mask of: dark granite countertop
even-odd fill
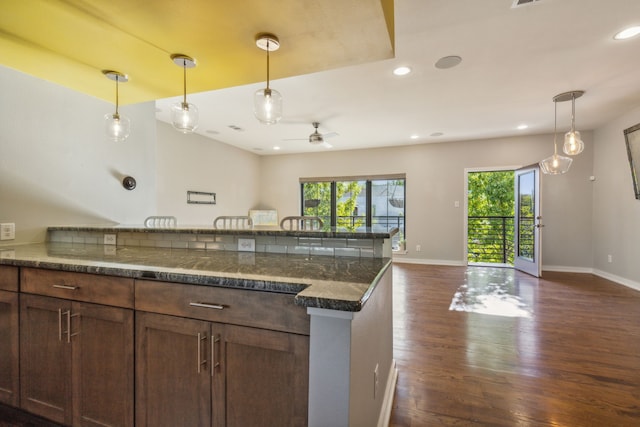
[[[249,230],[227,229],[217,229],[210,226],[180,226],[173,228],[148,228],[143,225],[85,225],[77,226],[49,226],[48,231],[87,231],[91,232],[98,231],[109,233],[125,232],[170,233],[205,234],[209,234],[213,233],[218,234],[256,236],[279,236],[302,237],[341,238],[361,239],[384,238],[389,238],[398,233],[399,229],[395,228],[389,231],[374,231],[369,228],[357,231],[351,231],[340,228],[333,228],[329,230],[316,231],[308,230],[284,230],[278,227],[256,227]]]
[[[391,265],[391,258],[359,258],[292,255],[266,253],[210,251],[187,249],[173,249],[58,243],[41,243],[0,248],[0,265],[9,265],[118,276],[140,279],[151,279],[201,285],[216,286],[296,294],[296,304],[307,307],[314,307],[345,311],[360,311],[383,273]]]

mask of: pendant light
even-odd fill
[[[119,84],[120,82],[124,83],[128,81],[128,77],[120,72],[111,70],[103,70],[102,72],[107,78],[116,82],[116,99],[115,103],[116,107],[115,113],[105,115],[105,127],[106,133],[109,139],[116,142],[121,142],[127,139],[130,133],[130,119],[127,117],[119,114],[118,110],[119,102]]]
[[[264,124],[276,124],[282,117],[282,97],[279,91],[269,88],[269,53],[280,48],[279,40],[274,34],[262,33],[256,37],[256,45],[261,49],[267,51],[267,85],[265,89],[260,89],[255,93],[254,100],[254,114],[259,121]]]
[[[563,146],[563,150],[565,154],[570,155],[576,155],[581,153],[584,149],[584,143],[581,139],[580,132],[575,130],[575,99],[578,98],[584,94],[584,91],[572,91],[562,95],[566,96],[564,97],[570,96],[572,103],[571,130],[565,134],[565,141]]]
[[[573,160],[568,157],[558,155],[557,150],[557,107],[558,97],[553,97],[554,105],[554,154],[538,163],[543,173],[552,175],[563,174],[568,171]]]
[[[171,57],[172,61],[177,65],[183,68],[183,101],[173,104],[171,108],[172,124],[175,129],[186,134],[193,133],[198,126],[199,113],[197,107],[193,104],[187,102],[186,97],[186,68],[195,68],[196,64],[195,59],[183,54],[172,54]]]

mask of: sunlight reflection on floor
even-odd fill
[[[467,269],[465,283],[458,288],[453,297],[449,311],[460,311],[491,315],[510,317],[520,317],[529,318],[533,316],[533,311],[520,296],[518,287],[515,280],[515,270],[508,268],[489,268],[479,267]]]

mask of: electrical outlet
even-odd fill
[[[416,252],[420,252],[421,250],[421,245],[416,245]]]
[[[15,223],[4,223],[0,224],[0,240],[14,240],[15,238]]]
[[[107,245],[116,245],[117,235],[115,234],[104,234],[104,244]]]
[[[238,251],[255,252],[255,239],[249,239],[239,238],[238,241]]]
[[[0,250],[0,259],[15,259],[15,250],[11,249],[9,250]]]
[[[608,257],[608,262],[611,263],[613,262],[613,258],[611,254],[609,254]]]

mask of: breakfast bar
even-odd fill
[[[217,230],[204,227],[156,229],[134,226],[49,227],[47,242],[0,248],[0,295],[19,297],[20,350],[12,362],[13,389],[2,401],[64,424],[78,425],[87,417],[112,425],[168,425],[176,421],[188,425],[252,425],[258,420],[271,426],[269,419],[282,425],[337,426],[383,425],[389,416],[397,372],[392,356],[392,270],[390,240],[394,232],[351,231]],[[83,331],[96,324],[111,348],[119,342],[125,350],[114,351],[123,363],[105,364],[106,368],[88,367],[75,348],[98,357],[106,352],[99,342],[89,341]],[[43,385],[34,379],[51,367],[37,367],[64,359],[65,344],[70,345],[72,383],[57,394],[58,380]],[[95,378],[85,379],[82,374],[103,372],[122,382],[110,390],[95,390]],[[118,326],[111,330],[97,321],[91,309],[115,310]],[[101,393],[106,412],[81,403],[89,392]],[[53,321],[52,337],[37,336],[44,321]],[[48,341],[55,354],[41,355],[44,348],[33,343],[35,338]],[[189,375],[180,372],[191,365],[195,365]],[[50,395],[42,395],[42,387],[49,387]]]

